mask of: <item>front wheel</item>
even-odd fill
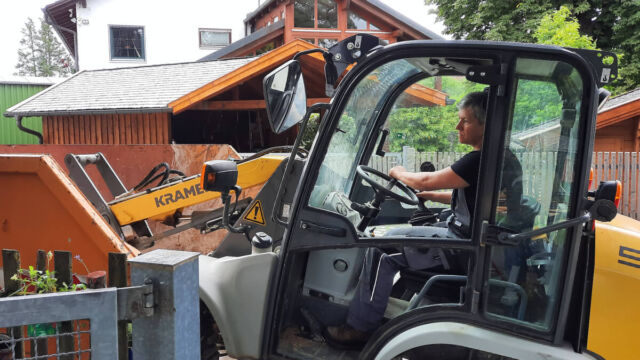
[[[200,330],[201,352],[201,360],[218,360],[222,356],[227,355],[223,353],[221,355],[221,351],[224,352],[224,344],[217,325],[211,313],[205,304],[200,300]]]

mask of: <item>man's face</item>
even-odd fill
[[[471,108],[463,108],[459,110],[459,122],[456,127],[459,133],[459,143],[470,145],[476,148],[480,148],[482,144],[482,140],[484,129],[484,124],[480,124],[477,118],[475,117]]]

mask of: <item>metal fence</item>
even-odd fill
[[[592,188],[596,188],[600,181],[620,180],[623,185],[619,208],[619,213],[632,218],[640,220],[640,199],[638,195],[640,175],[640,154],[635,152],[598,152],[593,154],[592,168],[594,169],[594,175]],[[523,179],[524,193],[537,199],[544,194],[550,194],[552,183],[548,179],[554,179],[556,152],[532,152],[516,154],[526,175]],[[404,147],[402,152],[388,153],[383,157],[373,156],[369,165],[386,173],[394,166],[401,165],[411,171],[418,171],[422,162],[427,161],[432,162],[437,170],[447,167],[464,155],[464,153],[450,152],[418,152],[410,147]]]
[[[135,359],[196,359],[200,356],[198,273],[198,253],[164,250],[157,250],[129,260],[132,286],[120,288],[115,287],[21,296],[11,296],[0,298],[0,359],[27,359],[98,360],[129,359],[128,352],[126,322],[131,324],[131,353]],[[9,254],[15,258],[17,252],[13,250],[3,250],[3,270],[8,272]],[[12,295],[15,291],[8,292],[4,295]]]

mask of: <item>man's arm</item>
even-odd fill
[[[405,167],[397,166],[388,171],[390,176],[399,180],[411,187],[417,190],[423,191],[427,191],[445,189],[451,189],[464,188],[470,185],[467,182],[454,172],[450,166],[446,168],[435,172],[419,172],[415,173],[406,171]]]
[[[437,202],[445,204],[451,204],[452,195],[452,191],[423,191],[416,194],[419,198],[424,200]]]

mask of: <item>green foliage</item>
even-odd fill
[[[38,29],[32,19],[28,18],[22,30],[21,30],[23,37],[20,41],[21,48],[18,51],[17,75],[26,76],[48,77],[51,76],[65,76],[73,72],[72,60],[56,37],[50,25],[39,19],[40,25]]]
[[[402,146],[411,146],[421,152],[430,151],[448,151],[467,152],[471,150],[470,146],[459,143],[456,127],[459,120],[457,107],[453,105],[442,106],[399,108],[397,107],[393,109],[387,121],[387,126],[390,130],[389,143],[389,149],[393,152],[402,151]],[[457,102],[470,92],[482,91],[486,85],[470,82],[461,77],[441,77],[442,85],[442,91],[447,94],[448,98]],[[418,82],[419,84],[430,88],[435,88],[435,78],[431,77]],[[402,96],[398,100],[398,104],[403,102]]]
[[[457,39],[494,40],[503,41],[536,42],[535,32],[546,15],[551,15],[564,5],[578,21],[580,34],[588,36],[594,40],[596,48],[614,52],[622,55],[620,65],[620,77],[614,84],[616,92],[630,90],[640,86],[640,7],[640,1],[635,0],[621,1],[595,0],[528,0],[514,1],[492,0],[424,0],[428,4],[437,6],[436,16],[445,24],[445,32]]]
[[[29,266],[28,270],[24,269],[19,269],[18,274],[14,274],[11,278],[11,280],[16,281],[20,284],[20,288],[15,292],[9,295],[24,295],[61,292],[74,291],[86,289],[85,284],[73,284],[69,285],[65,283],[60,287],[57,284],[57,279],[55,276],[55,271],[50,271],[48,266],[53,255],[50,250],[47,254],[47,269],[43,271],[37,270],[32,266]]]
[[[560,118],[562,109],[562,101],[558,92],[553,83],[539,81],[523,80],[519,80],[516,98],[516,103],[514,109],[512,130],[516,133],[546,122]]]
[[[410,146],[416,148],[418,152],[431,151],[468,151],[469,147],[458,143],[458,137],[455,128],[458,121],[458,110],[453,106],[436,106],[432,107],[424,107],[402,108],[396,110],[389,117],[388,122],[391,133],[389,140],[390,151],[395,152],[401,152],[403,146]]]
[[[579,28],[579,24],[575,18],[571,17],[571,11],[565,6],[561,6],[559,10],[544,16],[534,34],[538,43],[563,46],[567,47],[589,49],[595,49],[595,44],[591,37],[584,35],[580,35]]]

